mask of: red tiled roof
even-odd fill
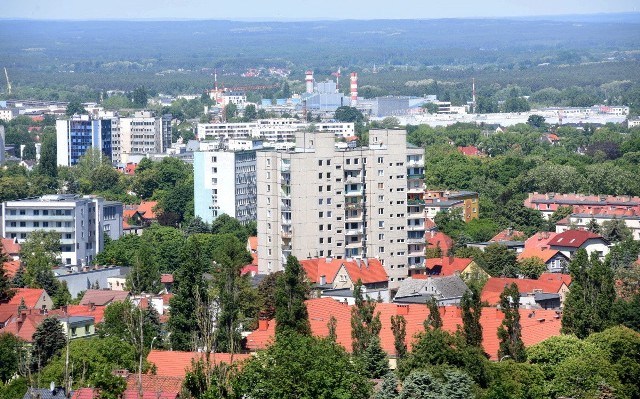
[[[364,284],[389,281],[387,274],[379,260],[371,258],[366,261],[348,261],[343,259],[325,258],[315,258],[300,261],[301,265],[305,271],[309,280],[313,283],[320,283],[320,276],[325,276],[326,284],[332,284],[339,270],[344,267],[349,275],[354,285],[359,279]]]
[[[200,358],[204,358],[204,353],[200,352],[165,351],[157,350],[153,350],[148,353],[147,359],[150,363],[154,363],[156,367],[156,375],[159,376],[184,378],[187,370],[191,368],[191,361],[196,360]],[[232,355],[227,353],[215,353],[210,355],[210,358],[213,363],[232,363]],[[243,361],[252,355],[247,354],[233,354],[233,362]]]
[[[337,322],[336,329],[337,342],[350,352],[352,348],[351,343],[351,307],[330,298],[321,298],[306,301],[312,332],[315,336],[328,337],[328,324],[331,316],[335,317]],[[420,304],[400,305],[385,303],[378,303],[375,310],[380,313],[380,318],[382,325],[380,336],[382,348],[390,355],[395,354],[394,341],[390,319],[394,315],[402,314],[406,320],[406,341],[410,350],[415,335],[423,330],[423,321],[427,318],[429,311],[427,306]],[[527,347],[542,341],[552,336],[560,335],[560,320],[556,318],[555,310],[535,310],[535,318],[526,317],[532,311],[521,309],[522,338]],[[483,327],[483,347],[492,359],[496,359],[499,343],[497,336],[497,329],[503,318],[503,313],[495,308],[483,308],[481,323]],[[247,338],[247,346],[251,349],[261,349],[266,347],[273,339],[275,332],[275,321],[270,321],[265,329],[259,329],[251,333]],[[453,333],[462,322],[460,309],[454,306],[440,307],[440,311],[443,321],[443,328]]]
[[[530,248],[534,248],[549,247],[549,241],[555,237],[559,233],[553,232],[539,232],[529,237],[525,242],[525,250]]]
[[[25,304],[28,308],[32,308],[36,307],[37,303],[45,294],[45,290],[36,288],[15,288],[15,294],[12,298],[8,303],[14,305],[20,305],[22,298]]]
[[[511,229],[505,229],[492,238],[489,242],[512,241],[517,240],[520,238],[525,238],[526,236],[523,232]]]
[[[9,238],[3,238],[1,239],[2,243],[2,252],[10,256],[19,254],[21,249],[21,245],[18,243],[14,241],[16,240]]]
[[[4,328],[0,329],[0,334],[5,332],[10,333],[20,338],[26,342],[32,342],[34,334],[37,328],[48,315],[43,314],[36,312],[24,311],[20,318],[16,317],[11,320]]]
[[[74,305],[69,305],[49,312],[50,315],[71,316],[81,316],[94,317],[95,324],[102,322],[104,318],[104,314],[106,306],[75,305]]]
[[[524,247],[526,248],[519,254],[517,259],[521,260],[529,258],[536,257],[542,260],[542,262],[546,264],[550,260],[557,255],[560,251],[547,248],[540,248],[538,247],[528,248]]]
[[[79,388],[72,393],[71,399],[93,399],[98,396],[97,395],[97,391],[93,388]]]
[[[581,230],[568,230],[558,234],[548,242],[550,246],[557,246],[577,248],[581,247],[587,240],[592,239],[599,239],[604,240],[601,236],[595,233],[589,231]]]
[[[425,229],[427,230],[431,230],[436,228],[437,226],[433,220],[429,218],[425,218]]]
[[[151,399],[173,399],[179,394],[184,378],[177,376],[168,376],[144,374],[140,375],[134,374],[129,374],[125,377],[127,384],[127,388],[124,394],[124,398],[138,399],[139,385],[139,376],[141,381],[141,386],[143,394],[143,399],[147,397]]]
[[[457,148],[459,152],[466,156],[479,156],[484,154],[477,148],[478,147],[473,146],[458,146]]]
[[[258,266],[254,264],[249,264],[251,265],[246,265],[240,270],[241,275],[250,274],[253,276],[254,275],[258,273]]]
[[[0,323],[5,323],[15,316],[17,316],[17,310],[18,306],[16,305],[12,305],[5,303],[1,304],[0,305]]]
[[[546,293],[558,293],[563,284],[570,285],[571,279],[570,275],[565,275],[558,273],[543,273],[537,280],[531,279],[504,278],[492,277],[488,279],[481,293],[481,300],[489,303],[489,305],[497,305],[500,301],[500,295],[506,286],[516,282],[520,293],[531,293],[535,290],[539,289]]]
[[[85,293],[81,301],[80,300],[80,305],[86,305],[93,304],[97,306],[104,306],[112,302],[117,301],[123,301],[128,298],[130,292],[126,291],[107,290],[101,289],[88,289]]]
[[[468,258],[442,257],[444,258],[432,258],[426,259],[425,264],[427,270],[427,274],[442,276],[450,276],[462,272],[474,259]],[[417,275],[413,275],[414,278]]]
[[[143,218],[149,220],[158,218],[154,211],[153,208],[157,206],[159,202],[155,201],[142,201],[138,207],[137,206],[137,211],[141,214]]]
[[[21,262],[19,261],[7,261],[9,262],[4,262],[2,266],[5,273],[8,277],[13,278],[17,272],[20,266]]]
[[[254,236],[252,236],[248,238],[248,242],[250,250],[255,252],[256,250],[257,252],[258,244],[258,237]]]
[[[161,277],[161,283],[165,284],[174,282],[174,276],[171,274],[162,274]]]
[[[426,232],[425,236],[428,248],[436,248],[439,246],[441,250],[443,255],[446,255],[453,246],[453,241],[450,237],[445,234],[441,232],[435,232]]]

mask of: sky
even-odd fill
[[[640,12],[640,1],[636,0],[455,0],[402,0],[398,1],[380,0],[321,0],[317,1],[299,0],[232,0],[228,1],[214,0],[110,0],[105,2],[80,0],[3,0],[0,9],[0,19],[70,19],[74,20],[113,19],[210,19],[265,20],[370,19],[409,19],[496,17],[512,17],[631,12]]]

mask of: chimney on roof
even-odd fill
[[[326,277],[325,275],[321,275],[319,279],[319,284],[321,285],[325,285],[326,283]]]

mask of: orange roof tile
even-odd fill
[[[505,229],[493,237],[489,242],[510,241],[516,241],[516,240],[525,238],[526,236],[523,232],[511,229]]]
[[[5,274],[6,275],[11,278],[13,278],[17,272],[20,266],[21,262],[19,261],[7,261],[9,262],[4,262],[2,266]]]
[[[441,250],[443,255],[446,255],[453,246],[453,241],[450,237],[445,234],[441,232],[435,232],[426,232],[425,236],[427,243],[427,248],[436,248],[439,246]]]
[[[350,352],[352,348],[351,343],[351,306],[328,298],[306,300],[312,333],[317,336],[328,336],[328,324],[331,316],[335,317],[337,322],[336,329],[337,342]],[[421,304],[400,305],[385,303],[378,303],[375,310],[380,313],[382,326],[380,337],[383,350],[391,355],[395,355],[394,339],[390,320],[391,316],[402,314],[406,320],[406,342],[410,348],[416,334],[424,330],[423,323],[429,313],[428,306]],[[551,310],[535,310],[535,318],[526,317],[532,312],[521,308],[522,337],[526,347],[542,341],[552,336],[560,335],[560,321],[555,312]],[[499,343],[497,336],[497,329],[503,318],[502,312],[494,308],[483,308],[481,323],[483,327],[483,347],[492,359],[496,360]],[[247,338],[247,346],[253,350],[265,348],[273,339],[275,332],[275,321],[271,320],[266,328],[253,331]],[[443,321],[443,328],[453,333],[462,322],[460,309],[454,306],[440,307],[440,311]]]
[[[20,305],[22,299],[24,299],[24,303],[28,308],[32,308],[36,307],[37,303],[45,294],[45,290],[37,288],[15,288],[15,294],[12,298],[8,303],[14,305]]]
[[[33,342],[33,335],[38,327],[47,316],[47,315],[36,312],[24,311],[21,317],[14,317],[4,328],[0,329],[0,333],[7,332],[12,334],[20,338],[26,342]]]
[[[135,209],[127,209],[123,210],[123,218],[130,218],[134,216],[136,214],[137,210]]]
[[[17,255],[19,254],[22,246],[13,239],[9,238],[3,238],[1,239],[2,243],[2,252],[8,255]]]
[[[204,357],[204,353],[200,352],[165,351],[157,350],[153,350],[148,353],[147,359],[150,363],[154,363],[156,367],[156,375],[160,376],[175,377],[179,377],[184,378],[187,370],[191,368],[191,361]],[[236,354],[232,355],[228,353],[215,353],[210,355],[211,361],[215,363],[228,363],[242,361],[252,356],[247,354]]]
[[[504,278],[492,277],[488,279],[481,293],[481,300],[489,303],[489,305],[497,305],[500,301],[500,295],[506,286],[515,283],[518,287],[520,293],[530,293],[538,289],[545,293],[558,293],[563,284],[570,285],[571,279],[570,275],[565,275],[558,273],[543,273],[538,280],[530,279]]]
[[[431,230],[436,228],[437,226],[434,221],[430,218],[425,218],[425,229],[427,230]]]
[[[517,259],[521,260],[534,257],[541,259],[543,263],[546,263],[553,258],[558,254],[562,252],[546,248],[535,247],[531,248],[525,248],[519,255]]]
[[[138,207],[137,206],[137,211],[141,214],[143,218],[149,220],[158,218],[154,210],[154,208],[158,205],[158,201],[142,201]]]
[[[97,395],[97,391],[93,388],[80,388],[72,392],[72,394],[71,399],[93,399],[98,396]]]
[[[80,300],[80,305],[86,305],[93,304],[97,306],[104,306],[112,302],[117,301],[123,301],[129,297],[129,291],[121,291],[101,289],[90,289],[85,292],[81,301]]]
[[[248,242],[250,250],[255,252],[256,250],[257,252],[258,244],[258,237],[254,236],[252,236],[248,238]]]
[[[426,268],[428,269],[426,274],[442,276],[450,276],[462,272],[474,259],[468,258],[442,257],[444,258],[432,258],[426,259],[425,264]]]
[[[124,395],[125,399],[129,397],[133,399],[138,399],[137,395],[139,391],[139,383],[140,381],[144,399],[147,395],[154,399],[169,398],[174,398],[177,396],[181,389],[184,378],[177,376],[169,376],[144,374],[140,375],[136,374],[129,374],[125,377],[127,384],[127,388]]]
[[[525,242],[525,250],[529,248],[540,248],[549,246],[549,241],[555,237],[559,233],[551,232],[539,232],[529,237]]]
[[[166,284],[175,282],[174,281],[174,276],[171,274],[162,274],[161,277],[161,283]]]
[[[325,258],[316,258],[299,261],[307,274],[307,278],[313,283],[320,283],[320,277],[325,275],[326,284],[332,284],[339,270],[344,267],[349,275],[354,284],[359,280],[364,284],[388,281],[387,274],[379,260],[371,258],[366,261],[355,261],[357,260],[348,261],[343,259]]]
[[[93,317],[96,325],[104,320],[104,314],[106,306],[73,305],[67,305],[66,308],[64,306],[58,309],[49,312],[49,315],[70,316],[82,316]]]

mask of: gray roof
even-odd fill
[[[548,300],[560,299],[560,295],[557,293],[535,293],[534,298],[535,301],[537,302],[541,301]]]
[[[408,278],[401,282],[399,289],[394,300],[405,297],[410,297],[423,294],[427,294],[426,289],[431,283],[439,295],[439,299],[460,298],[468,288],[459,275],[451,275],[453,276],[435,277],[430,277],[426,279],[418,279]]]
[[[62,388],[56,388],[53,392],[49,389],[29,388],[23,397],[23,399],[35,399],[33,398],[42,399],[65,399],[66,397]]]
[[[353,293],[351,289],[347,288],[343,288],[341,289],[331,289],[323,290],[321,294],[323,296],[328,296],[347,297],[353,297]]]
[[[432,298],[432,295],[424,293],[420,294],[411,296],[400,297],[400,298],[396,296],[393,301],[393,303],[410,304],[424,304]]]

